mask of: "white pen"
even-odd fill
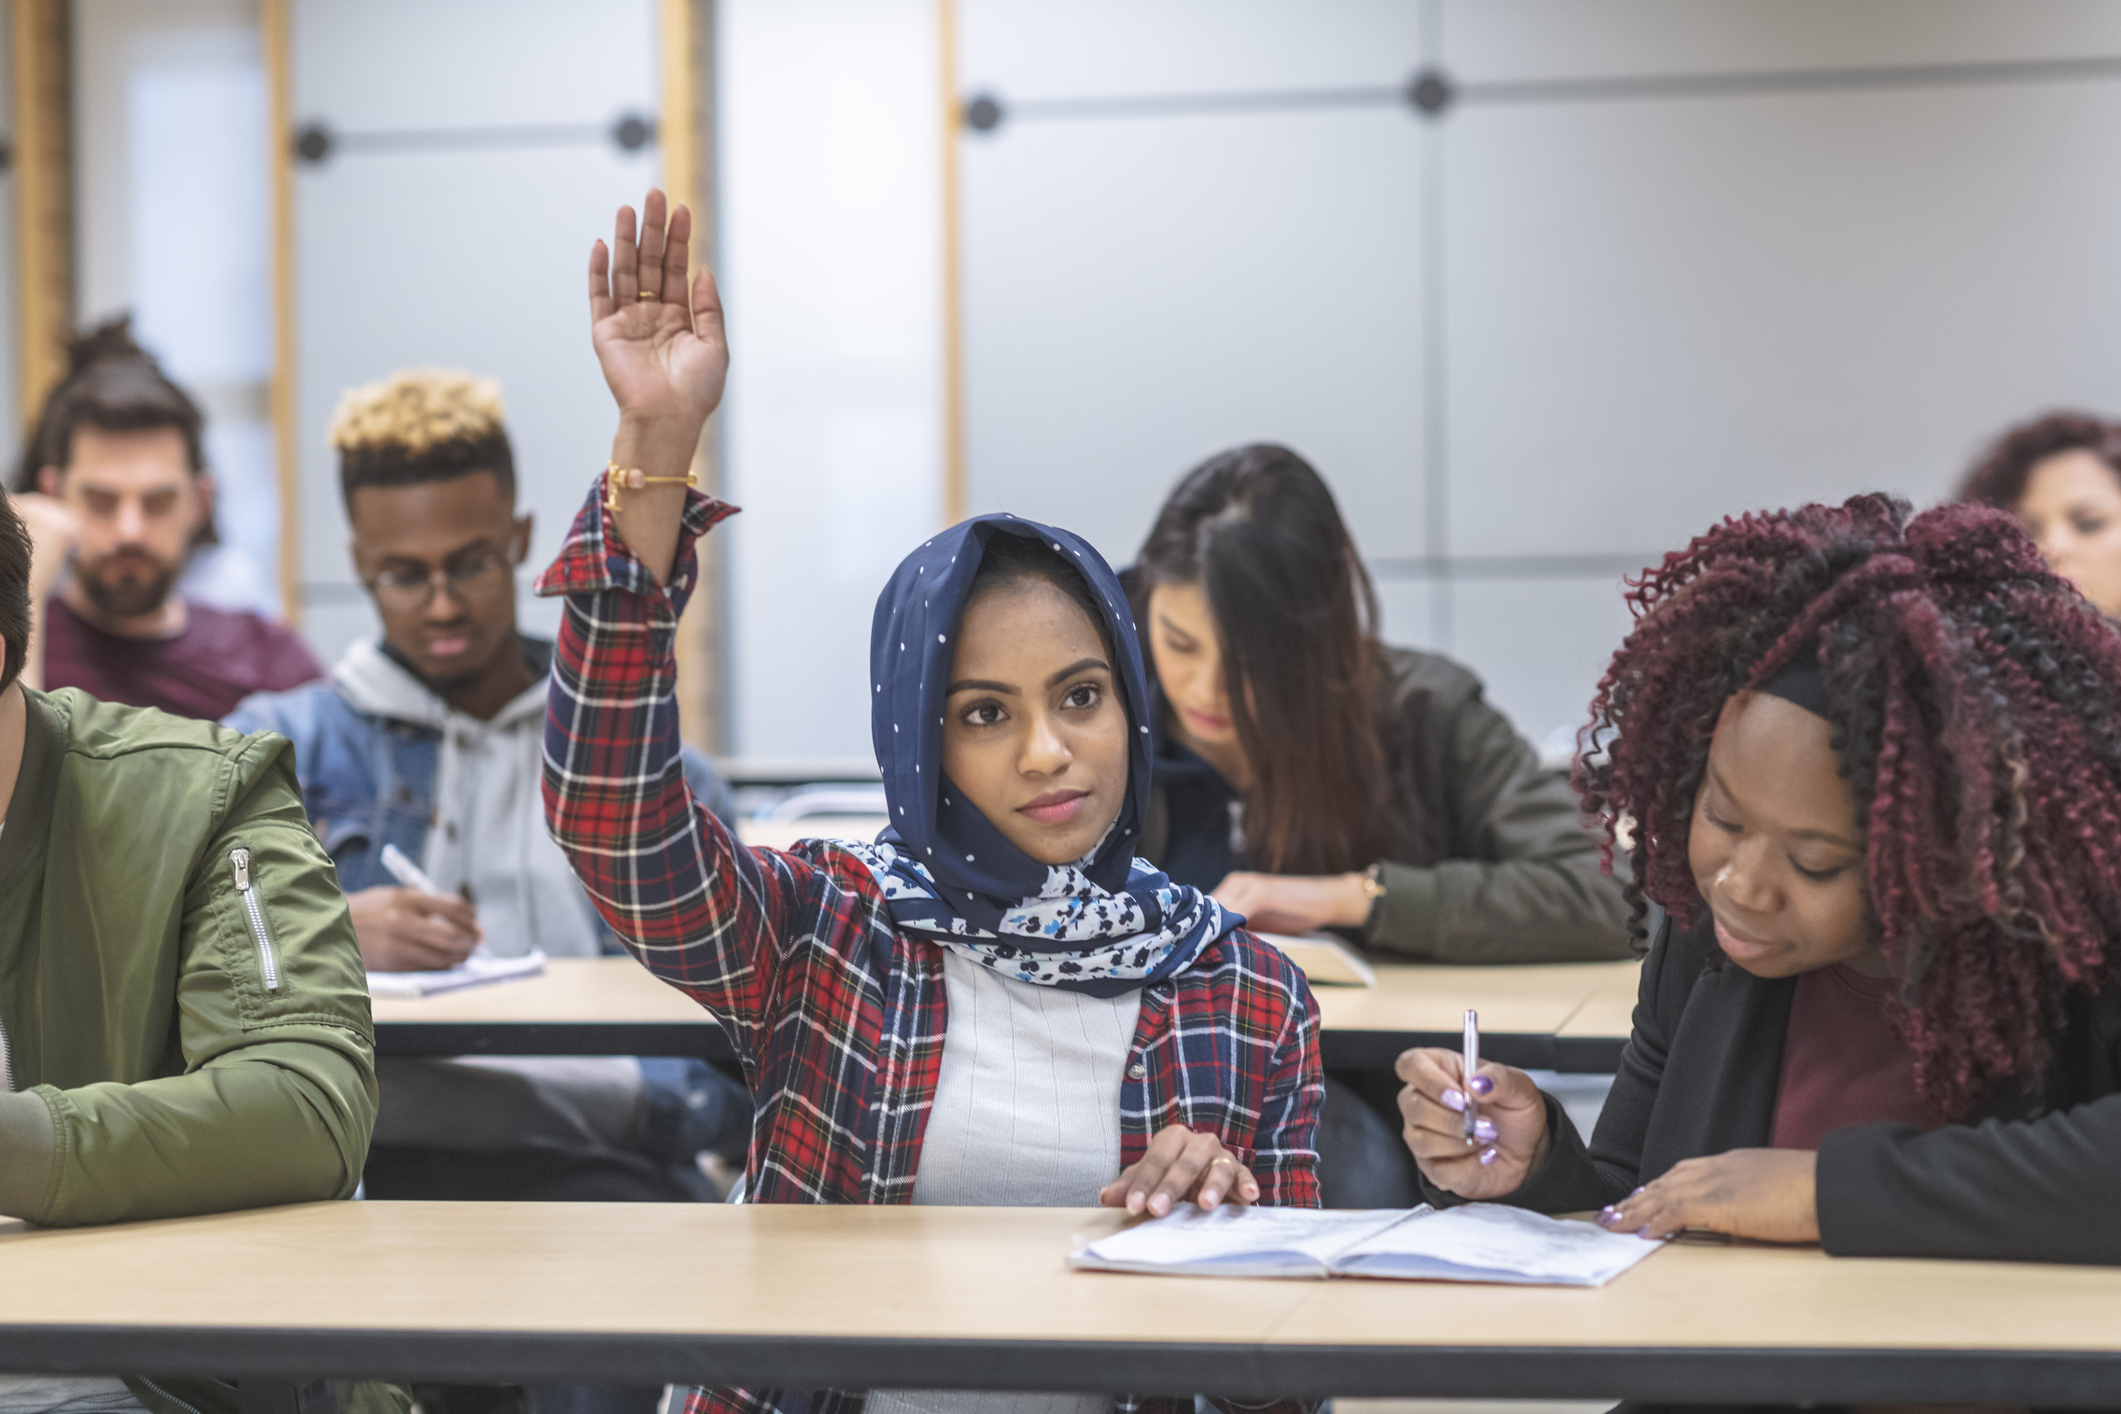
[[[1479,1065],[1479,1039],[1477,1013],[1474,1009],[1468,1009],[1465,1014],[1462,1047],[1462,1075],[1461,1092],[1464,1098],[1464,1109],[1462,1115],[1462,1136],[1467,1147],[1476,1146],[1477,1105],[1472,1084]]]
[[[432,895],[448,897],[421,868],[393,844],[386,844],[380,854],[380,861],[384,867],[400,885]]]
[[[416,864],[393,844],[386,844],[380,853],[380,861],[388,872],[404,887],[431,895],[450,897]],[[488,956],[482,932],[471,956],[476,957]]]

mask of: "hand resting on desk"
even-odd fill
[[[1635,1231],[1646,1237],[1661,1238],[1691,1227],[1764,1241],[1798,1243],[1820,1241],[1816,1199],[1816,1151],[1786,1149],[1736,1149],[1722,1154],[1684,1159],[1661,1176],[1600,1213],[1598,1221],[1612,1231]]]
[[[1155,1135],[1142,1158],[1099,1192],[1099,1204],[1162,1217],[1179,1201],[1195,1201],[1203,1210],[1212,1209],[1225,1199],[1238,1207],[1248,1206],[1259,1198],[1260,1188],[1250,1171],[1212,1135],[1172,1123]]]
[[[1302,935],[1328,927],[1360,928],[1368,919],[1373,900],[1365,875],[1358,873],[1322,876],[1287,876],[1237,870],[1226,875],[1212,893],[1225,908],[1244,915],[1247,927],[1255,932],[1274,932]]]
[[[377,886],[347,896],[364,967],[371,972],[441,971],[459,965],[484,938],[471,903],[459,898],[395,886]]]

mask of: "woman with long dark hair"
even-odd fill
[[[1540,768],[1536,752],[1483,697],[1479,679],[1447,658],[1379,643],[1376,595],[1328,487],[1302,458],[1282,446],[1251,445],[1219,454],[1188,473],[1168,499],[1127,578],[1136,621],[1151,652],[1157,680],[1157,784],[1143,852],[1180,881],[1210,890],[1261,929],[1301,933],[1328,926],[1350,930],[1370,947],[1410,958],[1459,963],[1515,963],[1629,956],[1619,885],[1605,874],[1564,779]]]
[[[1828,1253],[2121,1263],[2121,986],[2121,640],[2091,604],[2051,571],[2008,515],[1955,505],[1912,516],[1905,502],[1869,496],[1726,521],[1645,574],[1630,595],[1637,623],[1600,686],[1581,784],[1585,809],[1633,840],[1630,892],[1668,910],[1646,960],[1632,1039],[1590,1145],[1522,1072],[1487,1064],[1468,1082],[1454,1053],[1410,1050],[1399,1062],[1407,1142],[1438,1199],[1493,1199],[1554,1212],[1604,1207],[1608,1226],[1657,1238],[1693,1226],[1764,1240],[1822,1242]],[[1459,1135],[1468,1090],[1477,1098],[1485,1143],[1469,1149]]]

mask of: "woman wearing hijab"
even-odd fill
[[[555,663],[546,748],[547,819],[607,922],[642,962],[713,1012],[738,1051],[758,1109],[747,1165],[748,1198],[756,1202],[1074,1205],[1091,1201],[1161,1214],[1179,1202],[1317,1206],[1314,1136],[1321,1094],[1314,1007],[1300,974],[1209,897],[1134,860],[1152,776],[1145,673],[1119,582],[1094,549],[1066,532],[1001,515],[967,521],[913,551],[877,601],[872,642],[872,728],[892,821],[873,847],[808,840],[789,853],[742,848],[690,794],[679,766],[673,631],[698,574],[692,542],[731,509],[685,489],[694,446],[721,392],[727,356],[712,277],[685,283],[689,212],[650,192],[638,250],[631,208],[620,209],[614,250],[597,243],[589,263],[594,346],[621,413],[611,464],[539,589],[568,598]],[[1107,1410],[1110,1398],[870,1391],[869,1414],[884,1410]],[[692,1412],[820,1408],[814,1392],[695,1390]]]

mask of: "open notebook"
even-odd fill
[[[1081,1239],[1068,1264],[1076,1269],[1198,1276],[1269,1277],[1353,1277],[1584,1286],[1600,1286],[1659,1249],[1660,1244],[1630,1235],[1612,1234],[1586,1222],[1558,1220],[1503,1205],[1473,1204],[1440,1212],[1426,1205],[1409,1210],[1331,1210],[1221,1207],[1207,1214],[1191,1204],[1090,1243]]]
[[[1257,932],[1258,937],[1280,950],[1306,974],[1307,981],[1313,985],[1342,985],[1372,987],[1376,985],[1376,974],[1370,963],[1346,943],[1331,935],[1317,934],[1299,936]]]
[[[370,995],[382,997],[417,997],[536,975],[544,971],[547,959],[542,951],[534,950],[525,956],[501,959],[475,953],[457,966],[446,970],[402,972],[368,972],[367,979]]]

